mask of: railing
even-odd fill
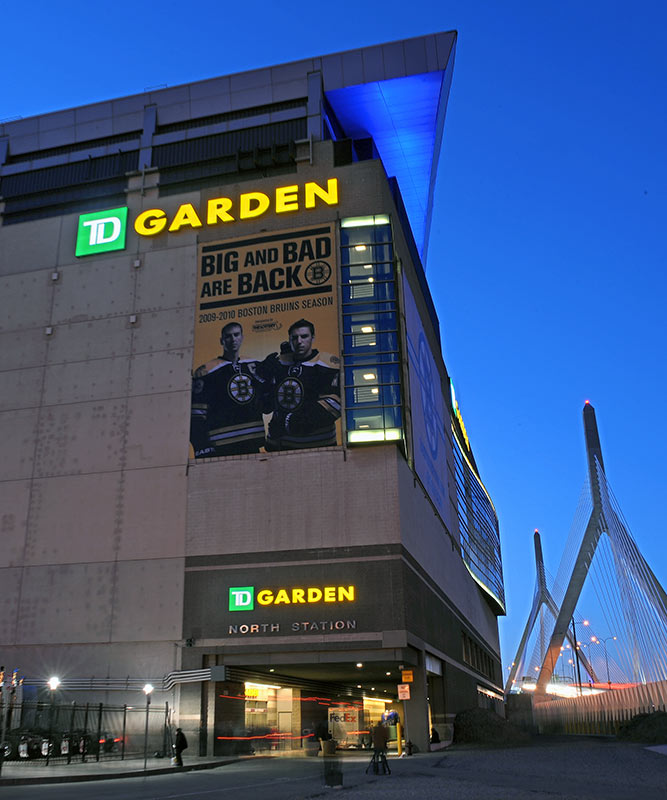
[[[667,681],[633,685],[596,694],[587,694],[577,698],[553,699],[547,696],[533,695],[533,719],[541,734],[584,734],[615,735],[622,724],[638,714],[667,710]]]
[[[15,763],[65,763],[134,758],[156,754],[171,757],[172,730],[168,705],[111,706],[106,704],[80,703],[60,704],[45,702],[0,702],[0,767],[3,761]]]

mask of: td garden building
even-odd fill
[[[38,687],[56,673],[68,698],[78,702],[139,703],[144,682],[155,685],[153,703],[167,702],[201,754],[222,753],[268,731],[294,750],[326,731],[351,748],[385,711],[396,710],[415,744],[426,750],[432,727],[443,737],[456,712],[502,699],[497,620],[505,610],[498,526],[494,508],[479,475],[441,351],[439,325],[424,269],[434,181],[454,60],[455,33],[443,33],[246,72],[6,123],[0,127],[0,399],[2,547],[0,551],[0,663],[23,674],[25,688]],[[410,700],[398,700],[399,683],[408,685]]]

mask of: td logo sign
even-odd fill
[[[254,610],[254,586],[246,587],[229,587],[229,611],[245,611]]]
[[[80,215],[79,219],[75,254],[77,257],[96,254],[109,251],[121,250],[125,248],[128,211],[127,207],[123,207],[104,211]]]

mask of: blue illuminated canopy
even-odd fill
[[[417,247],[424,261],[428,239],[433,191],[449,90],[453,57],[453,41],[451,51],[440,69],[335,88],[325,88],[326,97],[346,137],[354,139],[372,137],[388,176],[397,179]]]

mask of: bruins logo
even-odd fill
[[[253,399],[255,392],[252,380],[248,375],[241,373],[236,373],[230,380],[227,387],[227,390],[230,396],[236,403],[243,404],[250,402]]]
[[[302,403],[304,391],[302,383],[295,378],[286,378],[277,388],[276,394],[278,406],[287,411],[293,411]]]

